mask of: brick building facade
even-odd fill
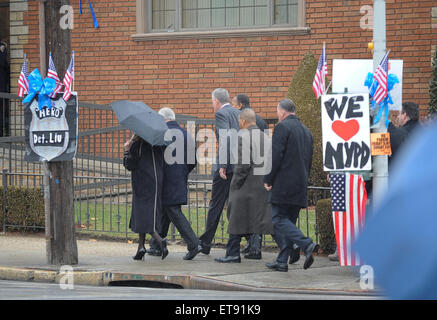
[[[105,104],[118,99],[142,100],[155,109],[165,106],[174,107],[176,112],[208,118],[212,118],[211,91],[217,87],[227,88],[231,95],[246,93],[251,99],[253,108],[264,117],[275,117],[276,103],[285,96],[294,73],[305,54],[311,50],[318,60],[322,46],[326,41],[329,74],[327,79],[331,80],[333,59],[372,59],[372,54],[366,44],[372,40],[373,30],[362,26],[373,0],[296,0],[297,21],[293,26],[194,31],[148,32],[149,7],[146,0],[93,0],[92,4],[100,26],[95,30],[87,1],[83,1],[83,14],[79,15],[78,1],[70,0],[74,11],[74,28],[72,32],[72,47],[75,51],[75,90],[79,92],[81,101]],[[403,101],[416,101],[424,111],[429,103],[429,83],[431,72],[431,54],[437,46],[437,8],[435,0],[387,0],[387,48],[391,50],[390,58],[404,60]],[[40,67],[38,11],[39,1],[10,0],[10,27],[12,91],[17,92],[16,83],[20,70],[24,53],[26,53],[32,70]]]

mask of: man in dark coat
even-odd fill
[[[289,99],[284,99],[279,102],[277,109],[279,122],[275,127],[272,139],[272,170],[264,179],[266,190],[271,191],[270,198],[272,209],[272,217],[274,229],[274,238],[280,248],[280,252],[275,262],[266,264],[268,268],[278,271],[288,271],[288,262],[294,243],[304,251],[306,258],[303,269],[309,268],[313,262],[312,253],[319,250],[319,245],[312,242],[310,238],[304,236],[301,231],[297,228],[296,223],[301,208],[307,207],[307,189],[313,154],[313,136],[307,127],[302,124],[295,114],[295,104]]]
[[[168,252],[166,239],[162,239],[157,232],[160,228],[162,209],[162,199],[163,167],[164,163],[163,148],[159,146],[153,146],[144,140],[137,136],[133,136],[129,141],[124,144],[124,153],[123,164],[128,171],[131,171],[132,189],[132,210],[129,225],[132,231],[139,234],[139,244],[137,254],[132,258],[135,260],[142,260],[146,252],[145,245],[145,237],[147,233],[152,235],[160,245],[163,259],[167,256]]]
[[[252,109],[247,108],[240,112],[239,118],[240,132],[238,139],[238,162],[234,168],[234,172],[231,184],[227,214],[229,223],[228,227],[229,239],[225,257],[214,260],[222,263],[241,262],[240,255],[240,243],[242,236],[249,238],[253,234],[272,234],[273,230],[271,214],[271,208],[268,202],[268,194],[263,185],[264,176],[270,169],[271,159],[269,159],[270,147],[270,138],[257,127],[255,113]],[[244,257],[250,259],[261,259],[261,249],[257,240],[251,246],[251,251]]]
[[[403,143],[406,137],[405,131],[401,128],[397,127],[392,123],[394,122],[390,122],[388,126],[387,131],[390,135],[390,145],[392,154],[388,157],[388,166],[389,172],[396,155],[397,154],[399,149]],[[370,192],[368,192],[369,196]]]
[[[243,109],[251,108],[250,103],[249,97],[248,96],[243,94],[239,94],[232,99],[232,106],[235,108],[240,109],[240,111],[245,110]],[[257,114],[256,115],[256,124],[259,129],[263,131],[267,130],[268,126],[264,119]]]
[[[259,246],[260,248],[262,241],[262,235],[257,235],[253,234],[250,239],[246,238],[247,242],[248,242],[246,246],[240,252],[247,255],[250,251],[256,251]],[[251,109],[250,100],[248,96],[244,94],[239,94],[232,99],[232,106],[242,111],[246,109]],[[257,114],[256,115],[256,126],[262,131],[268,130],[268,126],[264,119]],[[251,244],[257,241],[260,243],[255,248],[251,250]]]
[[[389,171],[398,151],[411,134],[415,129],[421,126],[419,120],[419,110],[418,105],[412,102],[404,102],[402,106],[401,112],[399,113],[398,118],[399,127],[395,126],[392,122],[390,122],[387,130],[390,134],[390,140],[392,155],[388,159]]]
[[[194,142],[183,127],[182,129],[175,120],[175,114],[171,108],[162,108],[159,112],[164,118],[170,131],[168,131],[169,135],[173,139],[173,143],[168,146],[164,154],[163,183],[162,198],[163,212],[160,235],[163,239],[167,236],[170,222],[174,224],[187,244],[188,253],[184,256],[183,260],[192,260],[200,251],[199,240],[193,230],[189,222],[181,210],[181,206],[187,203],[188,192],[187,185],[189,173],[195,168],[196,162],[194,148]],[[154,238],[150,244],[151,248],[148,254],[155,255],[161,255],[160,249]],[[183,154],[183,158],[178,159],[179,154]],[[173,144],[176,149],[171,149]]]
[[[7,47],[6,43],[2,42],[0,42],[0,92],[9,92],[9,77],[10,71],[8,59],[7,54]]]
[[[400,125],[405,132],[406,136],[406,140],[408,138],[415,129],[421,126],[419,120],[419,108],[417,104],[412,102],[406,102],[402,104],[402,109],[400,114],[399,115],[399,121]]]
[[[212,92],[212,102],[215,114],[215,132],[217,141],[219,145],[216,161],[212,167],[213,179],[211,197],[208,210],[205,231],[199,238],[201,242],[202,254],[210,254],[211,244],[216,232],[225,203],[228,198],[230,185],[233,174],[233,166],[231,163],[231,136],[234,132],[236,136],[239,129],[238,117],[239,111],[230,105],[228,91],[219,87]]]
[[[5,42],[0,42],[0,92],[9,92],[10,90],[9,86],[10,78],[10,70],[9,63],[7,55],[7,46]],[[9,99],[0,99],[0,136],[8,135],[9,127]]]

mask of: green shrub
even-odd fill
[[[45,215],[43,194],[41,188],[12,187],[8,187],[6,197],[6,225],[12,225],[22,227],[44,227],[45,223]],[[3,195],[3,187],[0,187],[0,225],[3,229],[3,214],[4,210]],[[8,229],[13,228],[14,227],[8,227]]]
[[[318,62],[311,52],[308,52],[303,59],[294,75],[288,90],[287,96],[296,104],[296,114],[305,126],[307,126],[312,133],[314,138],[313,161],[310,175],[309,184],[315,186],[330,186],[326,178],[326,174],[323,170],[322,139],[321,124],[321,107],[320,100],[317,99],[312,88],[314,77]]]
[[[316,214],[317,227],[319,238],[319,243],[324,253],[330,254],[335,252],[336,246],[335,233],[332,218],[332,208],[331,199],[324,199],[317,201],[316,210],[315,208]]]

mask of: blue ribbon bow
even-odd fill
[[[90,11],[93,19],[94,27],[97,28],[98,28],[98,22],[95,14],[90,0],[88,0],[90,8]],[[81,0],[79,0],[79,14],[82,14],[82,11]]]
[[[388,91],[387,96],[379,105],[380,107],[377,114],[374,119],[374,125],[378,123],[380,120],[383,112],[385,111],[385,124],[387,128],[390,122],[388,118],[389,114],[389,104],[393,104],[393,101],[390,92],[393,88],[396,83],[400,83],[398,77],[394,74],[389,74],[388,77],[387,89]],[[373,73],[368,73],[364,84],[369,88],[369,94],[373,97],[379,85],[378,81],[373,79]],[[372,99],[372,108],[374,109],[376,106],[376,102]]]
[[[56,81],[51,78],[46,78],[43,80],[41,75],[38,69],[36,69],[30,73],[28,77],[29,85],[29,92],[25,99],[23,100],[23,104],[31,102],[35,96],[39,91],[38,100],[38,106],[40,110],[46,106],[51,110],[51,101],[50,96],[56,87]]]

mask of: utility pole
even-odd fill
[[[385,0],[374,0],[374,9],[373,7],[374,15],[373,38],[374,45],[373,58],[373,70],[375,71],[384,56],[386,52],[386,5]],[[374,205],[378,204],[387,190],[388,186],[388,155],[382,156],[373,156],[373,201]],[[385,125],[385,115],[383,114],[378,122],[373,129],[373,132],[378,133],[384,133],[388,131]]]
[[[45,170],[45,187],[44,194],[46,213],[46,243],[47,259],[49,264],[62,265],[73,265],[78,263],[78,254],[75,233],[73,201],[74,196],[73,181],[73,160],[68,161],[50,162],[44,164]],[[71,54],[71,37],[69,28],[62,29],[60,25],[61,14],[60,10],[63,5],[70,5],[70,0],[46,0],[44,3],[44,12],[46,65],[48,67],[48,55],[51,51],[54,63],[59,77],[61,82],[69,65]]]

